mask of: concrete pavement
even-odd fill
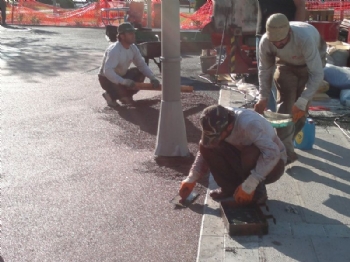
[[[281,179],[275,183],[267,186],[269,200],[267,202],[270,212],[278,220],[276,225],[269,218],[269,234],[262,237],[255,236],[239,237],[230,237],[227,233],[222,220],[219,208],[220,204],[210,198],[207,193],[199,242],[197,261],[202,262],[222,261],[227,262],[239,261],[260,262],[310,261],[321,262],[350,261],[350,166],[349,162],[350,156],[350,142],[337,126],[328,127],[316,126],[316,139],[313,149],[306,151],[296,150],[299,160],[288,167]],[[239,107],[244,100],[242,94],[229,90],[220,90],[219,105]],[[210,175],[208,190],[218,187]]]

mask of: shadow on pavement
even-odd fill
[[[350,199],[345,197],[329,194],[329,199],[323,202],[323,204],[341,214],[345,216],[350,217]],[[349,234],[347,235],[350,235],[350,231]]]
[[[336,166],[332,165],[329,163],[325,162],[315,159],[308,158],[303,156],[299,156],[298,161],[303,164],[308,165],[311,167],[316,168],[323,171],[324,172],[330,173],[335,176],[346,180],[350,181],[350,174],[344,170]],[[312,155],[316,155],[320,153],[321,152],[321,158],[327,160],[332,163],[336,163],[336,161],[331,161],[334,157],[334,155],[328,155],[332,156],[332,159],[326,157],[323,151],[321,151],[315,149],[312,151]],[[344,164],[345,160],[343,159],[342,163],[338,165],[344,165],[344,167],[346,167]],[[295,168],[297,167],[292,167]]]
[[[31,31],[26,32],[26,34],[36,34],[39,36],[25,37],[23,34],[15,38],[9,39],[5,42],[1,42],[1,56],[0,58],[6,62],[3,73],[5,75],[17,75],[27,81],[35,82],[32,78],[36,76],[43,77],[49,77],[58,76],[65,72],[84,71],[91,65],[92,53],[97,51],[95,49],[87,47],[83,47],[80,49],[59,44],[54,41],[47,42],[47,38],[59,33],[36,29]]]
[[[311,170],[304,167],[297,166],[293,166],[293,167],[287,170],[286,171],[287,174],[300,181],[306,182],[306,183],[310,182],[319,183],[324,185],[327,187],[331,187],[347,194],[350,194],[350,186],[333,179],[327,178],[329,177],[322,176],[314,172],[316,170]],[[317,167],[317,163],[312,163],[316,164]],[[314,162],[318,162],[320,161],[316,161]]]
[[[326,151],[321,151],[322,157],[327,160],[335,163],[342,166],[348,167],[349,165],[346,159],[348,158],[345,158],[349,155],[349,151],[350,150],[345,147],[340,146],[320,138],[316,138],[315,144],[320,147],[324,149]],[[315,152],[319,151],[321,150],[315,150],[317,151]]]

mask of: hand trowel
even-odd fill
[[[182,200],[183,199],[179,196],[181,195],[176,195],[171,201],[170,199],[170,203],[172,203],[177,207],[185,208],[189,206],[196,200],[199,195],[199,193],[192,191],[191,193],[186,199]]]

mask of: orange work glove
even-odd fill
[[[292,110],[293,122],[295,123],[301,118],[304,116],[305,116],[306,112],[298,108],[297,106],[293,105]]]
[[[191,183],[182,181],[180,187],[179,192],[180,198],[181,196],[182,200],[185,200],[191,193],[196,184],[196,182]]]
[[[263,100],[259,100],[254,106],[254,109],[257,113],[262,114],[263,114],[264,110],[266,109],[268,100],[266,99],[261,99]]]
[[[242,185],[240,185],[235,191],[234,195],[234,199],[237,204],[245,205],[250,204],[253,200],[253,195],[254,197],[255,190],[251,193],[249,194],[245,192],[242,188]]]

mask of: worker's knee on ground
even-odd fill
[[[265,180],[265,184],[268,184],[273,183],[280,179],[280,177],[284,174],[285,166],[285,165],[282,159],[279,160],[279,161],[272,170],[267,176]]]

